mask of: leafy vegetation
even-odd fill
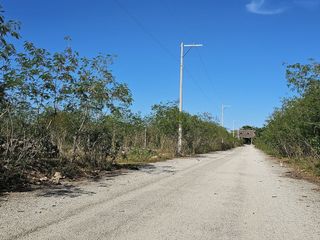
[[[267,152],[274,155],[288,158],[293,162],[308,170],[312,171],[320,176],[320,64],[314,61],[307,64],[301,64],[299,63],[287,66],[286,76],[290,89],[295,93],[294,97],[284,100],[281,108],[276,109],[264,127],[262,128],[256,141],[256,145]]]
[[[209,114],[193,115],[186,113],[180,113],[175,103],[153,105],[151,114],[145,117],[131,112],[129,107],[133,100],[129,89],[126,84],[118,82],[111,73],[110,67],[114,59],[111,55],[100,55],[90,58],[84,57],[70,47],[60,52],[52,53],[45,49],[40,48],[31,42],[25,41],[21,51],[17,51],[12,41],[20,45],[19,24],[13,21],[6,21],[1,13],[0,18],[1,67],[0,76],[0,189],[15,189],[33,181],[37,181],[41,175],[49,177],[60,171],[63,175],[71,178],[103,170],[109,170],[117,162],[146,162],[175,156],[176,152],[178,122],[181,121],[183,128],[183,153],[187,155],[232,148],[239,143],[226,130],[213,121]]]

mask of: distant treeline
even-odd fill
[[[287,66],[286,74],[288,85],[295,96],[284,100],[281,108],[276,109],[264,127],[259,130],[256,145],[267,152],[277,156],[286,157],[303,168],[314,172],[315,174],[320,175],[320,64],[312,60],[307,64],[302,64],[298,63]]]
[[[130,111],[132,100],[131,93],[127,85],[116,81],[110,70],[114,56],[101,54],[92,58],[83,57],[69,46],[64,51],[53,53],[43,48],[39,48],[30,42],[21,42],[19,32],[19,23],[12,21],[6,21],[2,12],[0,18],[1,67],[0,72],[0,189],[12,189],[33,181],[38,181],[39,176],[51,176],[57,171],[68,177],[73,177],[97,171],[110,169],[117,161],[124,162],[136,162],[151,161],[176,155],[178,124],[180,120],[183,127],[183,155],[201,153],[232,148],[238,143],[225,129],[221,127],[207,114],[193,115],[184,112],[180,114],[175,103],[153,105],[151,113],[147,116],[143,117]],[[66,37],[67,45],[71,45],[70,39]],[[22,50],[18,51],[17,44]]]

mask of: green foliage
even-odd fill
[[[181,121],[183,132],[183,149],[185,154],[192,154],[203,153],[218,150],[231,148],[235,145],[236,141],[227,131],[212,120],[212,117],[207,114],[199,115],[192,115],[186,112],[180,113],[178,107],[175,103],[169,103],[167,104],[161,104],[153,106],[153,117],[150,122],[152,133],[152,142],[157,145],[160,149],[168,149],[170,153],[175,153],[178,136],[178,130],[179,121]],[[224,143],[222,143],[222,139],[224,139]]]
[[[256,130],[256,127],[251,126],[247,125],[246,125],[242,127],[241,128],[241,129],[246,130]]]
[[[150,161],[151,158],[157,156],[157,153],[149,149],[137,148],[132,148],[128,153],[123,160],[123,161],[134,162],[146,162]]]
[[[151,114],[146,117],[131,112],[129,108],[132,102],[131,92],[126,84],[116,81],[110,70],[110,66],[113,62],[113,56],[100,54],[91,58],[84,57],[69,47],[60,52],[52,53],[45,49],[39,48],[32,43],[27,41],[23,43],[20,52],[16,51],[16,47],[10,43],[10,38],[21,38],[17,32],[19,24],[12,21],[6,22],[4,18],[0,13],[1,74],[0,87],[0,188],[12,189],[16,186],[22,186],[30,180],[30,176],[36,174],[51,176],[57,171],[70,178],[102,170],[110,170],[116,161],[145,162],[175,156],[177,145],[179,121],[183,128],[183,154],[187,155],[232,148],[239,143],[226,130],[213,121],[209,114],[197,115],[192,115],[185,112],[180,113],[175,103],[153,105]]]
[[[307,165],[315,171],[319,173],[320,153],[320,63],[312,62],[309,64],[295,64],[287,66],[287,74],[288,84],[294,92],[298,93],[298,95],[289,99],[284,100],[281,108],[275,110],[265,126],[256,142],[259,147],[274,155],[286,157],[293,159],[297,159],[308,163]]]
[[[20,27],[19,23],[11,20],[7,21],[6,21],[4,16],[3,15],[4,11],[0,5],[0,60],[1,64],[0,69],[0,107],[3,107],[6,103],[6,97],[5,93],[7,88],[8,83],[4,81],[4,77],[5,73],[6,72],[10,71],[11,65],[11,59],[12,57],[15,53],[15,46],[8,41],[12,38],[15,39],[19,39],[20,37],[18,31]]]

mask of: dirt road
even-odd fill
[[[92,182],[29,193],[13,193],[6,201],[0,196],[0,239],[140,239],[154,240],[161,239],[179,239],[183,240],[214,239],[253,239],[257,240],[268,239],[320,239],[320,192],[317,186],[302,180],[292,179],[284,175],[287,170],[250,145],[229,151],[203,155],[194,158],[174,160],[153,164],[139,171],[132,171],[117,177],[110,176],[98,182]]]

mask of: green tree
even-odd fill
[[[6,21],[2,7],[0,5],[0,59],[1,63],[0,72],[0,106],[3,110],[6,98],[6,93],[10,87],[13,83],[11,82],[7,82],[5,78],[7,72],[10,72],[10,64],[12,56],[14,56],[15,52],[16,52],[14,44],[10,43],[10,39],[19,39],[20,37],[18,32],[20,28],[20,24],[18,22],[10,20]],[[0,116],[2,112],[1,111]]]
[[[320,174],[320,64],[313,61],[311,63],[305,64],[298,63],[287,66],[286,74],[288,85],[295,94],[293,97],[284,100],[281,108],[276,109],[267,122],[265,126],[262,130],[257,140],[257,145],[268,152],[280,156],[288,157],[307,167]]]

